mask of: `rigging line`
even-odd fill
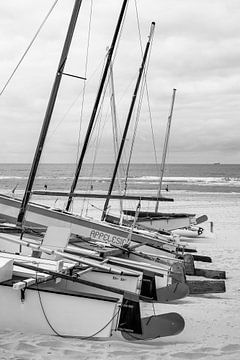
[[[101,98],[99,107],[97,111],[96,118],[96,119],[98,118],[102,108],[102,103],[103,105],[104,98],[106,91],[106,85],[104,85],[103,94],[102,98]],[[105,64],[107,57],[107,53],[105,56],[105,59],[102,64],[102,71],[100,77],[101,79],[104,69]],[[89,141],[93,138],[93,134],[94,130],[96,127],[96,122],[94,122],[93,126],[93,130],[90,135],[89,140]]]
[[[123,27],[126,17],[126,10],[124,13],[122,22],[120,27],[119,34],[116,45],[115,51],[112,58],[112,63],[114,63],[114,60],[116,56],[118,47],[119,47],[119,44],[121,37],[123,29]],[[96,118],[99,117],[100,109],[102,108],[103,100],[104,99],[107,87],[107,85],[105,85],[105,89],[104,89],[102,98],[101,103],[100,107],[99,105],[98,114],[97,113]],[[93,131],[95,127],[96,127],[94,123],[93,127]],[[106,57],[107,59],[108,52],[107,50]],[[89,141],[91,139],[92,135],[91,133]],[[127,2],[126,8],[128,7],[128,3]],[[109,83],[109,78],[108,81]]]
[[[67,116],[80,97],[83,93],[83,91],[80,91],[82,92],[78,95],[77,96],[65,112],[65,113],[61,118],[49,135],[47,140],[46,141],[46,142],[50,140],[58,128]],[[88,83],[94,76],[97,70],[101,65],[102,67],[102,61],[103,60],[99,61],[99,62],[97,66],[90,77],[88,79]]]
[[[129,90],[135,82],[135,75],[134,75],[131,80],[130,82],[125,88],[122,92],[122,94],[119,100],[118,99],[118,104],[122,103],[124,98],[125,98]],[[119,168],[123,168],[122,169],[121,173],[125,174],[125,164],[127,164],[127,158],[126,151],[127,150],[123,149],[123,153],[122,157],[123,159],[119,165]],[[123,130],[120,125],[121,124],[117,124],[118,134],[119,132],[119,137],[122,137]],[[118,118],[124,117],[123,116],[123,115],[119,115]]]
[[[85,157],[88,144],[95,120],[96,115],[102,95],[102,91],[103,91],[110,64],[118,37],[121,25],[128,0],[123,0],[120,13],[119,14],[118,19],[113,36],[111,43],[110,50],[108,54],[108,58],[106,62],[102,78],[101,79],[94,104],[92,112],[87,129],[82,149],[77,166],[73,181],[71,187],[66,208],[66,210],[69,210],[72,200],[74,191],[76,187],[79,175],[82,168],[84,157]]]
[[[139,13],[137,5],[137,0],[134,1],[135,7],[137,22],[137,24],[139,36],[140,47],[141,49],[141,53],[143,56],[143,48],[142,37],[140,28]]]
[[[101,137],[102,139],[104,129],[106,124],[106,120],[109,115],[109,111],[108,110],[105,116],[105,120],[103,122],[102,118],[103,118],[102,114],[103,104],[104,102],[107,89],[109,80],[109,77],[105,85],[105,87],[103,92],[103,96],[101,100],[101,101],[96,118],[97,121],[96,121],[94,125],[94,129],[96,129],[98,125],[97,135],[95,139],[95,145],[94,158],[92,170],[93,172],[96,161],[97,151],[99,144]],[[104,124],[101,126],[102,122]],[[101,135],[100,133],[101,130]]]
[[[62,338],[81,338],[81,340],[87,340],[92,338],[96,336],[104,330],[120,313],[121,309],[121,305],[120,304],[115,314],[111,317],[109,321],[98,330],[94,333],[88,336],[77,336],[65,335],[61,334],[53,327],[48,318],[42,302],[41,294],[41,290],[39,288],[38,284],[38,280],[37,275],[38,271],[36,269],[36,285],[39,298],[40,305],[45,319],[52,331],[58,336]]]
[[[116,44],[115,51],[112,58],[112,66],[114,63],[114,61],[116,57],[117,53],[117,52],[121,38],[123,30],[124,23],[126,18],[127,10],[128,10],[129,2],[128,2],[126,6],[126,10],[124,14],[122,22],[120,27],[119,34]]]
[[[107,88],[108,81],[107,81],[104,86],[103,92],[100,103],[98,110],[97,109],[96,120],[103,118],[102,117],[102,113],[103,103],[105,99],[105,96]],[[90,135],[90,139],[89,139],[90,141],[93,137],[94,130],[97,128],[97,124],[99,121],[97,121],[95,122],[94,122],[93,126],[93,130]],[[96,144],[96,137],[94,141]],[[101,121],[100,119],[100,121],[100,123]]]
[[[150,50],[147,62],[146,67],[144,70],[144,77],[142,82],[141,87],[139,98],[139,102],[138,107],[136,113],[136,118],[133,133],[133,137],[131,145],[129,157],[127,165],[125,180],[124,189],[125,194],[126,194],[127,186],[127,182],[129,174],[131,160],[132,158],[133,150],[136,137],[137,129],[139,122],[140,118],[140,114],[142,106],[144,91],[146,90],[147,86],[146,78],[149,66],[150,58],[152,48],[152,44],[151,42]]]
[[[117,49],[118,49],[122,34],[123,30],[123,26],[126,18],[126,13],[128,12],[125,12],[122,24],[120,29],[118,41],[117,42],[115,54],[113,55],[112,62],[112,66],[114,65],[114,61],[116,57],[117,53]],[[123,93],[124,94],[122,98],[124,97],[127,91],[135,80],[135,78],[133,78],[131,82],[125,89]],[[123,152],[123,158],[127,158],[125,151],[124,149]],[[124,167],[123,162],[120,165],[123,169],[123,174],[125,171]],[[121,98],[119,102],[121,102],[122,99]],[[121,129],[118,130],[121,132]],[[128,7],[128,4],[127,5]],[[127,163],[127,160],[126,161]]]
[[[27,54],[37,37],[45,23],[56,5],[58,1],[59,0],[55,0],[55,1],[45,17],[38,29],[33,38],[30,42],[27,48],[21,57],[19,61],[5,84],[0,93],[0,97],[1,96],[7,87],[17,70]]]
[[[149,114],[150,120],[150,124],[152,136],[154,153],[155,162],[156,166],[158,162],[157,157],[156,145],[153,128],[153,122],[151,109],[150,105],[149,94],[147,83],[145,75],[145,71],[144,70],[143,78],[145,79],[146,83],[146,91],[148,107]],[[135,6],[137,21],[139,36],[141,51],[143,54],[142,38],[140,28],[139,13],[137,5],[137,0],[134,1]],[[151,45],[152,47],[152,44]]]
[[[64,337],[64,335],[62,335],[56,331],[54,327],[51,324],[47,316],[43,305],[41,296],[40,291],[38,284],[38,270],[36,270],[36,284],[39,300],[42,311],[45,319],[47,323],[51,329],[57,336],[65,338]],[[39,266],[37,263],[37,267]]]
[[[135,81],[135,76],[133,76],[131,81],[125,88],[122,92],[123,94],[120,99],[119,98],[118,104],[120,104],[126,96],[127,93],[130,88],[131,88]],[[123,149],[123,153],[122,155],[123,161],[119,164],[119,168],[122,168],[122,170],[120,171],[123,175],[125,172],[125,165],[127,162],[127,157],[125,149]],[[117,125],[117,129],[119,133],[120,136],[122,136],[123,128],[122,130],[118,123]],[[109,75],[108,84],[110,80],[110,73]],[[122,117],[122,115],[118,117]]]
[[[103,90],[103,95],[101,99],[100,103],[96,116],[96,121],[93,126],[93,130],[90,135],[89,142],[93,137],[94,131],[97,127],[98,128],[97,133],[97,135],[93,141],[94,150],[94,154],[92,164],[91,170],[90,179],[87,183],[87,188],[91,187],[92,183],[93,183],[92,178],[96,162],[97,152],[98,154],[97,149],[98,149],[100,140],[98,139],[102,138],[102,136],[104,129],[104,125],[101,128],[102,116],[102,111],[103,103],[105,99],[105,96],[108,85],[109,80],[109,76],[107,80]],[[84,206],[87,200],[88,207],[89,203],[89,199],[84,198],[83,200],[83,204],[81,214],[82,215],[84,210]],[[105,118],[104,124],[107,122]],[[102,134],[100,136],[100,129]],[[87,207],[86,212],[89,211]],[[107,118],[108,114],[106,114],[106,119]]]
[[[90,174],[90,178],[87,183],[87,190],[88,192],[90,187],[91,189],[93,182],[93,175],[95,167],[97,154],[97,150],[99,145],[99,141],[100,135],[99,135],[101,127],[100,125],[101,125],[102,114],[98,114],[96,118],[97,120],[100,116],[101,119],[100,119],[97,131],[97,135],[94,141],[95,145],[94,144],[93,159],[91,163],[92,164]],[[89,206],[89,199],[84,197],[83,199],[83,203],[82,207],[81,216],[82,216],[84,210],[84,206],[86,203],[86,208],[85,212],[86,216],[88,214]]]
[[[143,98],[145,86],[145,84],[146,83],[142,82],[140,91],[139,100],[138,106],[136,112],[136,118],[134,127],[133,132],[133,136],[130,149],[129,157],[127,165],[127,168],[125,182],[125,186],[126,188],[130,166],[133,150],[136,137],[137,129],[140,117],[140,113],[142,105]],[[148,67],[148,64],[147,65]]]
[[[95,140],[94,152],[91,171],[89,184],[91,188],[93,185],[93,175],[96,163],[100,142],[102,140],[104,129],[106,124],[107,116],[108,118],[108,113],[106,113],[105,118],[106,119],[103,119],[103,115],[101,111],[101,114],[98,114],[96,120],[100,119],[98,122],[97,134]],[[85,201],[87,202],[86,215],[88,212],[90,203],[90,199],[85,199]],[[100,106],[102,107],[102,103]],[[97,128],[97,123],[96,126]]]
[[[106,123],[107,119],[109,116],[109,110],[106,112],[104,120],[102,120],[102,113],[103,103],[105,99],[106,92],[109,84],[110,79],[110,75],[109,75],[107,80],[105,86],[102,99],[99,108],[98,113],[96,117],[97,120],[94,126],[96,128],[98,123],[98,128],[97,135],[95,140],[96,146],[95,144],[94,158],[93,165],[95,165],[96,161],[97,152],[100,141],[101,138],[102,140],[104,130]],[[101,111],[101,115],[100,113]],[[101,134],[100,132],[101,130]]]
[[[123,31],[123,27],[125,22],[127,11],[126,11],[124,15],[120,30],[119,35],[119,37],[117,41],[115,53],[113,54],[112,63],[112,67],[113,67],[115,60],[115,59],[117,55],[117,51],[119,47],[119,45],[122,35]],[[123,160],[121,164],[119,164],[119,169],[121,166],[122,170],[121,172],[123,173],[125,172],[125,168],[123,162]],[[126,153],[125,152],[125,148],[123,151],[123,158],[127,159]],[[127,86],[126,89],[127,90],[134,81],[133,79],[132,82],[132,83]],[[119,131],[122,132],[121,129],[120,130],[118,126]],[[127,91],[124,91],[124,95],[126,92]],[[128,2],[127,6],[127,8],[129,4]],[[110,78],[110,75],[109,76]]]
[[[80,150],[81,139],[83,120],[83,112],[85,100],[86,90],[86,81],[84,81],[83,84],[82,95],[81,108],[80,113],[79,126],[77,144],[77,149],[75,165],[77,166]],[[93,13],[93,0],[91,0],[90,3],[90,10],[88,26],[87,39],[87,45],[85,63],[84,75],[86,79],[87,78],[87,74],[89,59],[90,40],[91,34],[92,15]],[[84,203],[83,201],[83,205],[84,207]]]
[[[85,65],[85,79],[87,76],[88,65],[89,53],[90,44],[91,28],[92,21],[93,7],[93,0],[91,0],[90,3],[90,12],[88,28],[88,34],[87,47]],[[76,166],[79,156],[80,149],[81,133],[83,117],[83,109],[85,101],[86,87],[86,82],[84,82],[83,87],[83,94],[81,107],[80,116],[80,124],[78,136],[77,150],[76,161]]]
[[[124,194],[126,194],[128,182],[129,173],[130,167],[133,151],[134,146],[136,137],[137,129],[139,122],[140,116],[140,112],[142,105],[144,90],[144,83],[142,83],[140,92],[139,101],[138,107],[136,113],[136,118],[134,127],[133,131],[133,135],[128,159],[126,171],[124,185]]]

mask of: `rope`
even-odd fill
[[[44,316],[49,326],[56,335],[60,337],[65,337],[63,336],[55,330],[53,326],[51,324],[47,316],[44,308],[43,305],[41,296],[38,284],[38,280],[37,275],[38,277],[38,272],[36,269],[36,283],[38,294],[40,305]]]
[[[152,43],[151,41],[149,54],[146,66],[145,67],[143,73],[143,80],[141,84],[138,107],[136,113],[136,118],[133,133],[133,137],[130,150],[127,166],[125,178],[124,189],[125,194],[127,190],[127,182],[129,174],[130,165],[132,157],[134,145],[136,137],[137,129],[140,118],[140,113],[142,105],[143,100],[144,90],[146,90],[147,97],[149,110],[150,117],[150,121],[152,132],[154,151],[156,157],[156,150],[152,125],[152,119],[151,114],[149,97],[147,84],[147,80],[146,78],[149,66],[150,56],[152,48]],[[142,42],[140,30],[139,18],[138,13],[137,5],[135,0],[135,4],[137,20],[139,36],[141,51],[143,54]]]
[[[103,93],[96,117],[96,120],[93,126],[93,129],[90,136],[90,141],[92,137],[92,135],[97,126],[97,121],[98,123],[98,132],[97,136],[95,140],[95,145],[94,158],[92,164],[92,169],[91,173],[92,175],[95,167],[97,151],[99,146],[100,140],[103,134],[104,126],[101,126],[102,115],[100,118],[100,113],[101,113],[106,92],[109,80],[109,76],[108,78],[103,89]],[[121,24],[121,27],[119,31],[119,34],[116,45],[116,49],[113,55],[112,60],[112,65],[114,62],[115,58],[117,54],[117,50],[119,46],[119,43],[121,38],[123,26],[126,16],[126,11],[125,11],[123,20]],[[80,213],[83,213],[84,207],[85,202],[86,204],[86,199],[84,199],[83,203],[82,212]],[[86,213],[88,212],[88,208],[89,202],[88,200],[87,210],[86,208]],[[92,184],[92,181],[89,182],[90,188]],[[105,125],[106,123],[106,119],[105,120]],[[100,129],[101,131],[101,136],[100,133]],[[79,143],[78,141],[78,145],[79,147]],[[102,72],[103,74],[103,69]],[[108,114],[106,117],[107,118]]]
[[[82,94],[82,98],[80,114],[80,119],[78,135],[77,146],[76,163],[76,167],[78,161],[80,150],[81,137],[83,118],[83,112],[85,100],[86,90],[86,83],[84,80]],[[88,27],[87,38],[87,46],[86,53],[84,77],[87,78],[88,63],[89,55],[90,42],[91,28],[92,21],[93,7],[93,0],[91,0],[90,3],[90,11]],[[85,198],[83,202],[83,207],[84,207]],[[74,203],[74,198],[73,201]],[[73,207],[73,202],[72,205]],[[83,212],[83,208],[82,209]]]
[[[88,190],[92,188],[93,186],[93,175],[96,163],[96,160],[98,152],[100,141],[103,135],[105,124],[106,126],[106,119],[108,115],[107,113],[104,122],[103,126],[102,124],[103,120],[102,119],[102,110],[108,83],[109,79],[109,77],[103,89],[103,95],[100,102],[97,112],[96,116],[96,120],[93,125],[93,131],[91,132],[89,140],[91,141],[93,137],[94,131],[97,131],[97,136],[93,139],[92,144],[93,149],[94,147],[93,156],[93,160],[91,161],[90,178],[88,182],[87,183],[87,188]],[[82,215],[84,211],[84,207],[86,204],[86,208],[85,213],[87,217],[88,212],[88,208],[90,204],[88,199],[84,198],[82,202],[83,202],[81,211],[81,215]],[[103,63],[102,74],[104,69],[104,64]],[[105,56],[105,62],[106,60],[107,53]]]
[[[56,5],[58,1],[59,0],[55,0],[54,4],[52,6],[48,12],[40,26],[35,34],[33,38],[30,42],[27,48],[23,54],[20,59],[10,76],[2,89],[0,93],[0,97],[1,96],[7,87],[17,70],[27,54],[37,37],[45,23]]]
[[[149,97],[149,93],[147,84],[145,72],[144,73],[143,75],[145,80],[146,86],[146,92],[148,107],[149,114],[150,120],[150,125],[151,129],[152,137],[154,152],[155,161],[156,165],[158,163],[157,158],[156,144],[154,135],[153,126],[153,122],[151,110]],[[135,5],[136,13],[138,29],[140,42],[141,51],[143,54],[142,39],[140,29],[139,13],[138,11],[137,4],[137,0],[134,1]],[[152,44],[151,45],[152,47]]]
[[[42,301],[41,294],[40,290],[38,286],[37,269],[36,272],[36,283],[39,299],[40,305],[44,316],[46,321],[53,332],[58,336],[62,338],[80,338],[83,340],[87,340],[92,338],[96,336],[100,333],[119,315],[121,308],[121,306],[119,306],[119,308],[117,311],[104,326],[94,333],[88,336],[79,336],[63,335],[58,332],[52,325],[49,320],[45,311]]]
[[[91,0],[90,5],[90,12],[88,28],[87,43],[87,47],[85,65],[85,74],[84,76],[86,79],[87,75],[88,64],[89,52],[90,44],[91,26],[92,21],[93,5],[93,0]],[[86,87],[86,83],[84,80],[83,90],[83,94],[81,107],[80,118],[80,124],[78,138],[78,145],[77,143],[78,148],[76,162],[76,166],[77,164],[77,160],[79,156],[80,143],[81,133],[82,124],[83,116],[83,110],[85,99]]]
[[[112,66],[114,63],[114,61],[117,54],[117,49],[118,49],[122,34],[123,30],[124,23],[126,18],[127,10],[129,2],[128,2],[126,6],[126,8],[123,18],[119,32],[119,33],[115,49],[116,49],[115,52],[115,54],[113,54],[112,61]]]
[[[124,188],[124,192],[126,195],[127,188],[127,184],[129,175],[130,165],[132,157],[134,145],[136,137],[137,129],[140,117],[140,112],[142,104],[143,97],[144,91],[144,84],[142,81],[141,87],[139,101],[135,123],[133,132],[133,136],[130,150],[129,157],[127,164],[126,172],[125,177]]]

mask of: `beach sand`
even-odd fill
[[[174,203],[164,205],[170,211],[182,211],[208,215],[209,221],[213,221],[214,227],[214,235],[196,244],[199,254],[211,256],[213,260],[212,264],[198,262],[197,267],[225,270],[227,272],[226,293],[187,297],[174,304],[158,304],[154,306],[155,313],[172,311],[180,313],[185,318],[185,330],[177,336],[168,337],[143,343],[133,343],[117,340],[99,341],[72,339],[68,339],[52,336],[46,336],[35,334],[25,334],[9,330],[4,332],[0,330],[0,359],[34,360],[51,359],[79,359],[83,360],[98,359],[135,360],[201,359],[208,360],[213,359],[240,360],[240,322],[239,318],[240,306],[240,268],[239,264],[240,254],[240,199],[234,194],[199,194],[183,195],[176,198]],[[143,315],[151,314],[153,310],[152,304],[141,304]],[[210,227],[209,222],[204,225],[207,231]]]

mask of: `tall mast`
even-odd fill
[[[155,212],[158,212],[159,203],[159,199],[161,195],[161,191],[162,185],[163,176],[165,168],[166,157],[168,148],[168,144],[170,133],[171,123],[173,111],[174,106],[176,89],[173,89],[172,100],[171,104],[170,113],[168,119],[167,127],[166,132],[164,144],[162,159],[160,174],[159,188],[158,191],[157,197],[158,199],[155,206]]]
[[[84,157],[87,149],[88,144],[94,123],[101,98],[104,87],[108,72],[111,62],[114,50],[121,27],[124,16],[125,11],[128,1],[129,0],[124,0],[122,6],[115,31],[113,36],[112,43],[109,49],[107,58],[105,66],[100,84],[98,91],[93,109],[84,141],[84,142],[78,163],[75,174],[70,191],[70,193],[66,207],[66,211],[68,211],[70,207],[72,200],[72,195],[76,189],[77,183],[82,166]]]
[[[78,16],[82,1],[83,0],[75,0],[75,2],[72,13],[67,33],[60,60],[53,85],[48,104],[43,123],[40,135],[29,175],[28,180],[17,221],[18,225],[22,225],[31,193],[33,185],[36,175],[42,152],[48,129],[51,118],[56,100],[58,91],[62,77],[63,72],[67,58],[72,39]]]
[[[155,24],[156,23],[152,22],[150,30],[150,33],[148,41],[146,45],[145,51],[143,57],[141,66],[139,70],[139,74],[138,77],[132,98],[131,104],[130,107],[125,126],[121,142],[119,149],[118,156],[115,165],[111,181],[109,187],[108,193],[106,199],[103,210],[102,217],[101,219],[104,220],[105,218],[109,202],[116,176],[121,157],[127,134],[134,107],[139,87],[147,58],[148,53],[151,42],[153,35]]]
[[[116,160],[118,152],[119,146],[118,136],[117,119],[116,109],[115,92],[114,87],[113,70],[113,66],[111,62],[110,67],[110,102],[111,106],[112,122],[113,135],[114,149],[115,160]],[[121,174],[120,169],[119,167],[117,175],[118,185],[120,196],[122,193]],[[120,215],[122,215],[123,209],[123,201],[124,200],[120,199]]]

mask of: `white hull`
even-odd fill
[[[198,238],[203,237],[205,236],[204,231],[204,229],[199,227],[189,227],[191,228],[181,229],[177,229],[173,231],[172,232],[172,233],[180,236],[180,237],[189,238]]]
[[[95,270],[82,274],[80,279],[106,286],[113,287],[120,290],[140,294],[142,279],[142,273],[140,272],[128,270],[129,275],[121,274],[121,275]],[[52,290],[56,288],[68,291],[84,292],[85,293],[114,297],[119,297],[116,293],[87,285],[74,282],[66,281],[62,279],[56,283],[54,282],[47,282],[46,286]],[[34,258],[30,256],[26,256],[4,253],[0,253],[0,259],[13,259],[16,261],[26,265],[32,265],[44,268],[51,271],[57,271],[58,261]],[[16,266],[14,266],[14,275],[21,276],[28,278],[35,278],[37,272]],[[64,269],[68,269],[72,268],[74,264],[64,262]],[[114,267],[120,269],[122,267]],[[45,289],[45,285],[43,285]]]
[[[169,218],[155,219],[153,218],[149,220],[142,220],[138,221],[138,223],[147,227],[160,231],[169,231],[180,228],[187,227],[191,225],[191,218],[184,217],[180,218],[181,217],[177,218]]]
[[[72,296],[59,293],[26,289],[24,294],[25,299],[21,301],[21,293],[8,286],[0,285],[0,330],[9,329],[19,330],[25,332],[67,336],[88,337],[95,336],[93,337],[107,338],[111,336],[113,324],[111,320],[118,311],[117,300],[106,301],[78,295]]]
[[[109,263],[108,268],[113,270],[110,272],[106,268],[104,272],[99,270],[92,270],[97,267],[101,263],[94,261],[95,267],[92,261],[90,271],[84,270],[86,267],[83,268],[83,272],[79,270],[81,274],[81,280],[103,285],[103,289],[89,284],[79,284],[66,282],[62,281],[57,284],[58,289],[69,291],[79,291],[107,296],[116,296],[115,291],[106,288],[106,286],[123,291],[127,291],[144,296],[145,301],[151,301],[164,302],[174,300],[178,297],[180,298],[187,295],[188,291],[182,284],[177,293],[173,288],[168,286],[173,285],[172,275],[176,280],[176,270],[179,274],[177,278],[183,283],[186,281],[182,275],[182,268],[178,269],[175,266],[173,271],[171,267],[165,265],[161,265],[158,261],[139,262],[137,257],[135,262],[131,259],[115,258],[115,263],[112,258],[106,259],[104,263]],[[26,264],[35,264],[35,266],[42,267],[55,271],[57,261],[34,258],[28,256],[8,254],[1,253],[2,258],[14,258],[14,260]],[[17,275],[35,278],[35,272],[20,268]],[[9,241],[18,241],[16,235],[2,235],[0,239],[9,239]],[[56,286],[51,282],[51,290]],[[78,256],[74,255],[74,261],[77,261]],[[79,257],[79,261],[81,262],[82,257]],[[47,230],[45,237],[49,234]],[[74,245],[70,248],[74,249]],[[67,263],[64,261],[65,267]],[[22,239],[21,243],[25,242]],[[48,281],[48,286],[50,285]]]
[[[115,271],[110,273],[105,271],[93,270],[81,274],[81,279],[100,284],[104,286],[108,286],[125,291],[129,291],[136,294],[144,294],[145,301],[151,300],[161,302],[170,301],[179,295],[176,293],[171,295],[169,286],[173,285],[172,276],[172,270],[169,264],[161,264],[161,262],[153,260],[140,258],[131,253],[130,256],[131,259],[115,258],[115,264],[112,257],[104,260],[106,265],[108,263],[108,268]],[[85,292],[110,296],[116,296],[111,290],[101,289],[95,286],[81,284],[76,286],[76,290]],[[48,229],[45,235],[42,248],[49,249],[51,248],[46,248],[45,243],[57,242],[58,237],[53,235],[51,231],[59,229]],[[33,261],[37,264],[47,260],[34,258],[26,256],[11,255],[18,261],[29,263]],[[85,259],[81,255],[81,250],[77,247],[71,246],[71,251],[77,250],[74,256],[70,255],[70,258],[80,262]],[[15,245],[15,242],[19,242],[17,235],[5,235],[0,236],[0,240],[4,239]],[[69,289],[62,282],[58,287],[67,290],[73,290],[75,284],[71,284]],[[101,262],[94,260],[91,264],[92,268],[96,268]],[[181,282],[185,282],[182,276],[182,269],[180,269],[178,279],[179,277]],[[30,243],[23,238],[20,242],[25,244],[30,245]],[[55,264],[56,262],[48,259],[48,266],[52,263]],[[180,291],[179,296],[187,296],[184,292]],[[68,254],[60,252],[60,257],[64,256],[68,256]],[[168,286],[168,292],[164,294],[163,290]],[[28,276],[35,277],[34,272]],[[8,254],[1,256],[9,258]],[[53,240],[48,238],[52,234]],[[175,279],[176,269],[173,271]],[[171,259],[172,264],[177,262]],[[33,239],[33,245],[30,246],[36,246]],[[27,245],[22,245],[23,249]],[[80,257],[77,256],[79,251]],[[93,252],[96,257],[95,252]]]
[[[96,338],[106,339],[116,334],[128,340],[136,339],[143,340],[178,334],[184,327],[184,320],[178,313],[170,313],[141,318],[138,295],[128,292],[121,296],[113,297],[88,294],[81,292],[81,286],[73,286],[71,276],[68,281],[65,276],[59,272],[47,271],[47,275],[42,267],[25,265],[22,267],[11,258],[2,257],[0,261],[0,330],[14,329],[26,333],[36,333],[69,337],[78,337],[87,339]],[[19,269],[34,271],[38,273],[38,277],[28,278],[19,273]],[[54,263],[46,263],[46,266]]]
[[[28,206],[28,210],[25,217],[25,223],[31,226],[56,227],[67,227],[71,229],[71,233],[97,241],[102,241],[110,243],[114,245],[121,246],[128,242],[129,230],[125,227],[115,226],[105,222],[97,221],[92,221],[78,216],[56,211],[41,205],[30,203]],[[21,201],[2,195],[0,195],[0,217],[9,222],[15,223],[18,216]],[[146,234],[138,234],[137,232],[133,232],[131,238],[133,242],[154,244],[169,252],[176,252],[176,246],[174,243],[170,243],[166,237],[159,235],[158,238]]]

